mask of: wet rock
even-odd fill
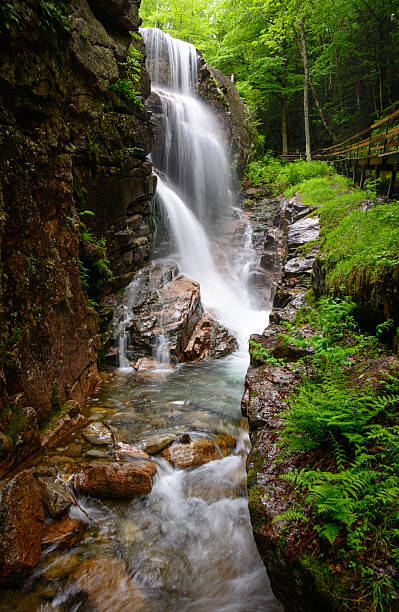
[[[40,488],[31,472],[23,471],[10,480],[4,483],[0,491],[0,583],[10,582],[26,575],[35,567],[41,557],[41,541],[45,519],[41,496]]]
[[[77,554],[58,556],[54,560],[52,559],[46,566],[43,573],[43,577],[47,580],[59,580],[66,577],[74,571],[80,565],[81,561]]]
[[[314,250],[305,256],[301,257],[295,257],[287,261],[284,267],[284,271],[286,275],[294,276],[295,275],[306,274],[310,275],[313,269],[313,265],[316,258],[317,250]]]
[[[79,444],[69,444],[67,449],[66,450],[67,455],[73,458],[75,458],[79,457],[82,453],[82,446]]]
[[[133,366],[137,373],[140,374],[157,370],[163,367],[161,363],[152,358],[147,357],[143,357],[139,359]]]
[[[93,445],[98,446],[105,446],[113,443],[113,441],[111,433],[108,427],[107,427],[101,422],[94,422],[87,426],[82,432],[82,434],[86,441]]]
[[[179,438],[177,440],[178,443],[182,444],[186,444],[191,442],[191,436],[187,433],[180,435]]]
[[[292,224],[288,229],[287,238],[288,248],[291,249],[305,244],[310,241],[316,240],[319,236],[320,228],[319,219],[316,217],[305,217]]]
[[[71,505],[71,501],[63,486],[53,478],[49,477],[40,477],[37,479],[40,488],[44,505],[50,515],[54,518],[66,512]]]
[[[91,559],[83,563],[80,567],[73,575],[74,586],[85,593],[90,601],[98,612],[126,612],[126,610],[131,610],[135,612],[140,612],[145,610],[145,600],[139,588],[128,575],[122,562],[111,558],[103,558],[99,559]]]
[[[154,455],[159,453],[166,448],[171,445],[174,440],[175,440],[175,436],[168,434],[159,434],[145,440],[141,442],[141,446],[144,451],[150,455]]]
[[[119,442],[117,445],[116,452],[119,456],[123,458],[142,459],[149,459],[149,455],[145,452],[136,446],[123,443]]]
[[[79,412],[75,415],[76,408],[80,408],[76,401],[71,404],[72,417],[69,413],[49,426],[51,427],[41,435],[41,442],[43,447],[48,449],[55,448],[69,441],[73,435],[87,425],[87,419]]]
[[[183,444],[179,443],[174,444],[162,452],[161,455],[176,466],[182,469],[196,467],[208,462],[222,458],[221,457],[211,439],[201,438],[191,442]]]
[[[61,550],[69,549],[81,540],[86,529],[86,524],[76,519],[72,519],[69,515],[46,524],[43,535],[42,544],[43,547],[51,546],[56,546]]]
[[[97,449],[90,449],[86,454],[85,456],[88,458],[106,458],[110,456],[110,452],[104,451]]]
[[[156,465],[150,461],[138,460],[126,463],[119,462],[109,462],[100,460],[85,464],[81,464],[76,468],[75,483],[81,490],[87,493],[101,496],[121,498],[127,498],[150,493],[152,488],[152,477],[156,472]]]
[[[237,341],[233,335],[222,325],[213,320],[208,314],[203,314],[200,320],[197,324],[191,337],[187,345],[184,350],[183,361],[199,361],[208,358],[221,358],[233,352],[238,346]]]

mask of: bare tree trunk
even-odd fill
[[[287,121],[287,99],[286,94],[283,94],[281,100],[282,107],[281,112],[281,118],[282,140],[282,154],[283,156],[287,155],[288,151],[288,144]]]
[[[326,118],[324,114],[324,112],[319,100],[311,77],[309,73],[309,82],[314,100],[317,108],[319,112],[320,117],[325,128],[332,140],[334,142],[338,141],[336,136],[329,125]]]
[[[310,127],[309,124],[309,78],[308,59],[306,45],[306,41],[304,27],[304,20],[305,19],[301,18],[300,23],[301,40],[302,52],[302,57],[304,69],[304,114],[305,134],[306,156],[307,161],[311,161]]]
[[[325,128],[333,142],[337,142],[337,138],[328,123],[316,92],[316,91],[310,74],[308,70],[309,85],[310,85],[314,100],[319,113],[320,117]],[[294,30],[298,47],[301,55],[302,61],[304,62],[303,46],[303,42],[298,38],[298,33]],[[305,45],[305,52],[306,50],[306,43]],[[306,61],[307,63],[307,56]]]

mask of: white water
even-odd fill
[[[200,283],[202,301],[206,309],[219,321],[231,330],[238,339],[241,351],[247,350],[247,342],[250,334],[263,331],[268,322],[268,312],[256,310],[252,307],[248,288],[231,274],[230,278],[219,272],[212,254],[210,243],[203,228],[193,213],[189,210],[180,197],[161,180],[158,181],[158,195],[167,212],[168,218],[178,249],[181,268],[184,273]]]
[[[218,239],[222,227],[231,221],[231,213],[235,203],[229,156],[223,138],[223,134],[217,118],[209,106],[197,96],[195,84],[196,80],[197,52],[192,45],[175,39],[157,29],[145,28],[141,31],[147,47],[148,65],[154,86],[153,91],[160,101],[163,144],[153,155],[154,164],[165,178],[158,180],[158,197],[166,213],[172,243],[171,248],[177,249],[177,255],[182,272],[200,283],[201,296],[204,307],[237,337],[241,350],[247,350],[246,343],[250,334],[263,331],[268,322],[268,312],[254,308],[248,288],[249,273],[252,263],[249,245],[245,243],[243,254],[237,259],[234,254],[221,249]],[[218,260],[213,254],[218,251]]]

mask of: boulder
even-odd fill
[[[62,417],[51,422],[50,426],[41,436],[41,443],[43,447],[48,449],[55,448],[69,441],[73,435],[87,425],[87,419],[81,414],[78,402],[70,400],[64,406],[64,414]]]
[[[199,361],[208,358],[221,358],[233,352],[238,346],[236,338],[222,325],[214,321],[211,316],[207,314],[203,314],[196,326],[188,343],[184,350],[181,360],[188,361]]]
[[[141,446],[144,451],[150,455],[154,455],[159,453],[166,448],[171,445],[174,440],[175,440],[175,436],[168,434],[159,434],[146,439],[141,442]]]
[[[72,519],[69,515],[46,524],[44,531],[42,542],[42,547],[52,546],[56,545],[59,549],[64,550],[70,548],[81,540],[86,529],[86,524],[76,519]]]
[[[145,611],[144,598],[139,588],[127,574],[124,564],[120,561],[110,558],[99,558],[86,561],[73,573],[72,578],[74,582],[74,586],[85,593],[90,601],[98,612],[124,612],[128,609],[137,612]]]
[[[76,467],[75,482],[76,486],[86,493],[108,497],[123,498],[127,498],[150,493],[152,488],[152,477],[156,472],[156,466],[153,462],[144,460],[137,460],[126,463],[118,462],[108,462],[105,460],[99,460],[85,464],[81,464]]]
[[[86,441],[95,446],[105,446],[113,443],[112,435],[109,428],[105,426],[102,422],[95,422],[90,424],[81,432]]]
[[[56,479],[51,477],[39,477],[37,480],[40,488],[44,505],[50,515],[54,518],[66,512],[71,505],[71,501],[65,489],[60,482],[56,481]]]
[[[41,553],[41,541],[45,519],[41,496],[40,488],[31,472],[24,470],[3,485],[0,492],[0,583],[11,582],[28,574],[36,565],[40,559]]]
[[[220,454],[211,440],[206,438],[201,438],[187,443],[177,443],[164,450],[161,455],[176,466],[183,469],[188,468],[197,467],[211,461],[216,460],[221,458]]]
[[[318,238],[320,230],[320,225],[318,217],[306,217],[301,219],[300,219],[291,225],[288,229],[287,240],[289,250],[305,244]]]

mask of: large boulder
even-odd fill
[[[190,339],[184,350],[183,357],[185,361],[199,361],[208,358],[221,358],[233,352],[238,346],[236,338],[223,326],[215,321],[207,314],[203,314],[196,326]]]
[[[105,497],[128,498],[140,495],[149,494],[152,488],[152,478],[157,470],[156,465],[151,461],[142,459],[129,462],[109,462],[105,460],[92,461],[86,464],[81,464],[76,467],[75,480],[76,486],[86,493]]]
[[[37,564],[41,555],[41,542],[45,518],[40,489],[32,473],[28,471],[23,471],[4,484],[0,492],[0,583],[11,582],[28,574]]]

